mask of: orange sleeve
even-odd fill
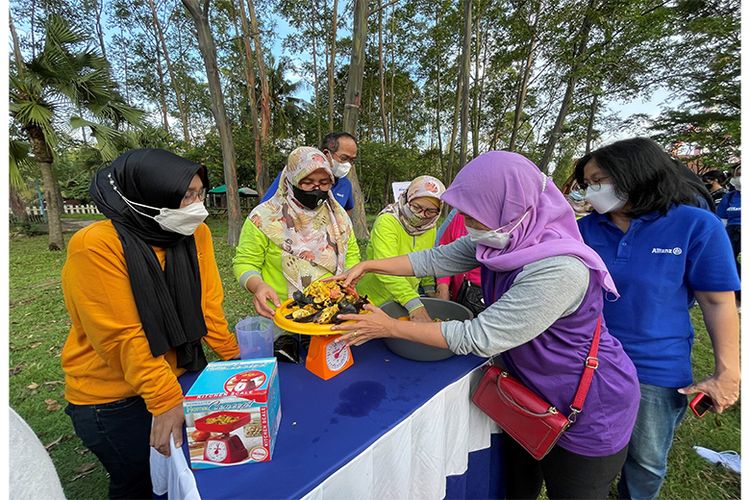
[[[202,307],[207,330],[207,334],[204,340],[218,356],[225,360],[239,358],[240,352],[235,336],[230,332],[223,308],[223,301],[224,297],[222,284],[216,261],[210,229],[204,224],[196,230],[195,237],[196,245],[199,254],[202,291]]]
[[[163,355],[153,357],[134,300],[121,246],[114,230],[111,235],[104,235],[100,232],[91,233],[75,248],[71,248],[63,277],[66,299],[74,303],[86,337],[97,354],[114,373],[121,373],[123,378],[145,401],[150,412],[157,416],[182,402],[182,390],[173,371]]]

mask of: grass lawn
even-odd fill
[[[60,353],[70,327],[60,288],[60,273],[65,257],[65,252],[54,253],[47,251],[47,236],[26,236],[18,232],[10,241],[10,281],[9,382],[10,404],[32,427],[48,449],[59,474],[67,497],[71,499],[107,498],[107,478],[96,457],[85,449],[73,431],[69,418],[64,414],[63,375],[60,366]],[[679,430],[670,457],[670,471],[660,498],[740,498],[740,481],[738,476],[705,461],[692,451],[693,444],[717,450],[740,450],[740,404],[722,415],[710,414],[699,420],[689,413]],[[246,315],[254,314],[250,297],[235,282],[231,269],[232,249],[225,243],[226,227],[224,219],[208,221],[213,231],[217,259],[225,291],[225,310],[230,326]],[[692,312],[697,329],[693,353],[696,378],[709,374],[713,364],[711,345],[702,323],[700,312],[696,307]]]

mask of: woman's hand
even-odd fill
[[[175,446],[178,448],[182,446],[182,429],[184,422],[184,412],[182,403],[181,403],[161,414],[153,417],[152,427],[150,435],[150,445],[163,455],[170,456],[170,435],[174,437]]]
[[[450,300],[449,287],[450,286],[446,283],[439,283],[437,284],[436,293],[436,297],[443,300]]]
[[[348,345],[360,345],[372,339],[392,336],[393,331],[398,325],[399,321],[389,316],[379,308],[367,303],[364,307],[370,314],[347,314],[339,315],[339,318],[348,322],[343,324],[333,326],[331,329],[343,333],[341,338]]]
[[[364,274],[368,272],[367,261],[357,264],[348,270],[338,275],[323,279],[324,282],[332,281],[343,281],[343,286],[355,285],[361,279]]]
[[[421,306],[409,313],[410,321],[419,322],[432,322],[432,319],[424,306]]]
[[[739,396],[739,376],[725,375],[715,375],[677,391],[683,394],[692,394],[702,392],[708,395],[713,401],[713,410],[717,413],[721,413],[735,403]]]
[[[255,309],[258,314],[264,317],[271,319],[273,318],[275,311],[268,304],[269,299],[276,307],[280,307],[281,303],[275,290],[269,285],[264,282],[260,282],[256,287],[254,292],[253,303]]]

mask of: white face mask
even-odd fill
[[[528,214],[530,212],[526,212],[512,228],[507,231],[503,232],[500,228],[496,230],[479,230],[466,226],[469,237],[475,243],[501,250],[505,249],[509,245],[511,233],[518,227]]]
[[[206,219],[209,214],[203,203],[193,203],[185,207],[176,209],[166,208],[158,208],[134,202],[129,200],[120,193],[110,176],[110,183],[115,191],[134,211],[143,216],[154,219],[163,230],[172,232],[188,236],[192,235],[201,223]],[[152,216],[144,213],[135,208],[135,205],[160,212],[157,216]]]
[[[333,175],[337,178],[341,178],[347,176],[351,168],[351,163],[347,162],[340,162],[332,157],[332,171]]]
[[[741,178],[742,177],[738,176],[730,179],[730,184],[734,186],[736,190],[740,191],[741,189]]]
[[[598,213],[603,214],[619,209],[627,202],[627,198],[621,198],[615,191],[613,184],[600,184],[599,189],[595,190],[590,185],[586,190],[585,198]]]

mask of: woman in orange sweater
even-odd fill
[[[95,175],[89,193],[107,219],[78,231],[70,240],[66,262],[62,271],[62,288],[72,325],[61,356],[65,379],[66,411],[85,446],[95,453],[110,474],[109,494],[111,498],[151,498],[149,444],[165,455],[170,455],[170,436],[181,447],[183,422],[182,392],[177,377],[186,371],[200,371],[207,363],[201,344],[204,340],[223,360],[239,357],[237,342],[229,330],[222,308],[223,292],[209,229],[203,222],[208,214],[202,202],[208,185],[206,168],[161,149],[129,150]]]

